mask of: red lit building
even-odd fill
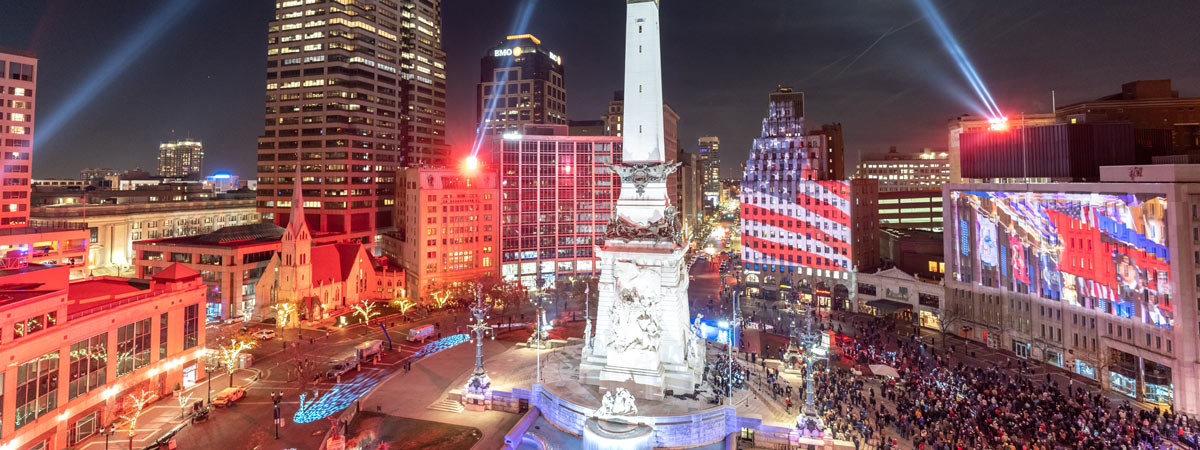
[[[860,179],[846,181],[828,179],[828,158],[807,147],[803,113],[803,94],[781,87],[769,96],[769,115],[763,120],[762,137],[755,140],[746,168],[741,190],[742,261],[747,285],[752,295],[777,299],[784,290],[794,289],[802,299],[838,309],[850,309],[849,296],[854,271],[873,268],[879,261],[877,200],[878,185],[876,180]]]
[[[558,277],[599,274],[595,248],[603,243],[603,237],[619,194],[620,179],[608,166],[621,162],[622,136],[525,136],[492,140],[491,145],[500,161],[500,206],[501,274],[507,280],[518,280],[526,287],[536,287],[539,278],[550,284]]]
[[[0,270],[0,353],[5,356],[7,369],[0,377],[3,395],[4,420],[0,427],[5,449],[23,450],[71,448],[100,433],[103,427],[131,410],[130,395],[145,393],[155,398],[169,397],[176,386],[186,389],[195,385],[204,377],[205,329],[203,321],[204,285],[198,272],[176,264],[147,281],[106,276],[68,284],[68,268],[29,264],[16,269]]]

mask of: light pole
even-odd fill
[[[275,439],[278,440],[279,438],[279,425],[282,417],[281,414],[280,404],[282,400],[283,396],[282,392],[276,393],[272,391],[271,395],[274,406],[273,409],[275,429]]]
[[[116,430],[115,424],[110,423],[107,427],[102,429],[102,432],[105,436],[105,449],[107,450],[109,447],[109,439],[111,435],[115,434]]]
[[[485,404],[490,396],[490,378],[484,367],[482,359],[482,342],[484,336],[493,330],[487,323],[490,308],[483,301],[482,284],[478,284],[476,291],[476,303],[469,309],[473,319],[473,323],[469,327],[475,338],[476,348],[475,368],[466,386],[466,395],[474,403],[481,401]],[[494,339],[494,332],[491,337]]]

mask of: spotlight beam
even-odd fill
[[[919,9],[926,17],[931,27],[983,104],[993,118],[999,118],[1003,116],[993,97],[959,43],[939,13],[930,0],[914,0]]]
[[[153,43],[160,42],[159,38],[169,30],[192,9],[201,2],[193,0],[170,0],[165,2],[153,15],[147,18],[135,32],[128,36],[118,49],[103,60],[103,64],[97,69],[89,74],[79,87],[66,96],[66,100],[58,109],[49,114],[38,129],[38,143],[44,143],[52,139],[61,128],[72,121],[82,110],[93,102],[98,94],[132,66],[135,60],[143,54]]]
[[[476,133],[470,155],[473,157],[477,156],[484,137],[484,129],[487,123],[491,121],[500,98],[497,92],[493,92],[492,96],[487,100],[485,110],[481,117],[480,122],[477,126]],[[518,11],[509,35],[515,35],[524,34],[536,5],[537,0],[526,0]],[[504,70],[499,81],[499,85],[503,86],[507,84],[508,78],[508,70]],[[515,57],[507,59],[503,66],[504,69],[510,69]]]

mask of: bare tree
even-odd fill
[[[312,350],[307,348],[303,349],[296,343],[289,344],[288,352],[289,358],[289,380],[294,378],[297,387],[301,392],[306,391],[310,385],[314,384],[318,371],[316,362],[310,359],[308,352]]]
[[[934,313],[938,320],[938,325],[942,340],[942,347],[945,348],[946,344],[946,336],[949,331],[959,326],[968,316],[966,309],[959,302],[948,302],[949,304],[945,305]]]

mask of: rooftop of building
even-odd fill
[[[37,58],[36,53],[32,51],[12,48],[0,46],[0,54],[7,54],[24,57],[31,58]]]
[[[140,241],[138,244],[174,246],[194,246],[201,247],[205,246],[233,248],[280,241],[285,229],[272,223],[257,223],[259,224],[241,225],[224,227],[203,235],[179,237]]]
[[[1150,165],[1111,166],[1100,166],[1100,181],[1106,183],[1200,183],[1200,164],[1152,164]]]

